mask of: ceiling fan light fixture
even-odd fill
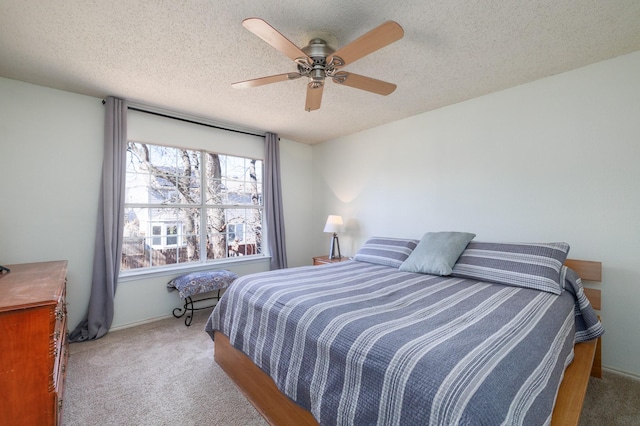
[[[324,81],[325,77],[325,72],[323,68],[316,68],[311,71],[311,72],[309,76],[312,81]]]

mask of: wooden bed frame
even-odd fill
[[[319,425],[311,413],[290,399],[279,390],[272,379],[251,361],[245,354],[231,346],[228,337],[215,330],[215,341],[214,359],[239,388],[270,425]],[[592,341],[576,344],[574,348],[574,360],[565,371],[563,380],[559,389],[552,417],[551,425],[578,425],[581,411],[590,376],[601,377],[601,338]],[[568,259],[564,264],[577,272],[584,281],[601,281],[602,266],[600,262],[587,261]],[[601,310],[601,290],[585,288],[585,293],[594,309]]]

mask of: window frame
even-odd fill
[[[164,275],[168,272],[181,271],[193,271],[205,269],[213,264],[219,265],[230,262],[237,262],[250,263],[267,259],[265,240],[265,210],[263,193],[264,187],[264,159],[244,155],[223,153],[203,148],[192,148],[182,145],[174,145],[162,143],[143,142],[129,137],[127,144],[134,143],[180,150],[187,150],[199,153],[200,169],[200,190],[199,203],[195,204],[176,203],[172,204],[146,203],[128,203],[125,199],[124,208],[125,212],[133,208],[154,209],[180,209],[187,208],[199,210],[199,231],[196,235],[198,239],[199,256],[198,260],[160,265],[153,265],[137,268],[123,269],[124,252],[121,260],[119,277],[125,279],[143,276]],[[246,167],[251,161],[259,162],[260,166],[256,173],[259,177],[256,181],[258,191],[257,204],[209,204],[206,193],[207,173],[204,159],[207,154],[243,159]],[[219,234],[225,236],[225,256],[217,259],[209,259],[207,251],[207,238],[209,234],[207,222],[207,213],[208,209],[222,209],[225,213],[225,222],[228,210],[245,210],[244,217],[248,217],[248,212],[257,209],[260,217],[260,242],[256,241],[256,254],[230,256],[229,225],[234,225],[234,229],[241,224],[245,241],[248,224],[244,222],[237,224],[225,223],[225,232]],[[123,247],[127,238],[137,238],[150,243],[160,237],[160,245],[150,244],[151,248],[155,247],[178,248],[186,245],[184,230],[181,222],[156,220],[148,221],[148,235],[139,237],[123,237]],[[169,234],[167,229],[172,226],[178,227],[178,235]],[[161,226],[161,235],[151,234],[154,226]],[[167,244],[169,238],[177,238],[177,244]],[[226,180],[230,178],[226,175],[221,175],[220,180]],[[244,179],[240,181],[245,184],[250,182]],[[125,189],[128,181],[125,176]],[[152,186],[149,182],[147,189]]]

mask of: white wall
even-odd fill
[[[0,264],[9,264],[64,259],[69,261],[67,292],[70,330],[74,328],[84,316],[90,293],[91,270],[102,162],[104,109],[99,99],[0,78],[0,181],[4,183],[0,195]],[[311,263],[312,248],[304,240],[304,232],[311,220],[311,147],[283,139],[281,143],[282,183],[289,261],[292,266]],[[166,282],[178,273],[174,273],[120,281],[116,294],[113,328],[131,325],[167,315],[181,303],[177,293],[167,293]],[[262,260],[248,263],[231,263],[223,266],[242,275],[267,269],[268,261]],[[195,132],[192,139],[195,148],[200,148],[211,132],[201,126],[183,125]],[[223,148],[226,153],[251,156],[260,150],[260,138],[254,145],[244,147],[247,151],[237,152],[238,147]],[[155,139],[170,136],[170,130],[153,121],[156,131],[162,129],[161,133],[152,134],[150,142],[166,142]],[[152,116],[131,112],[130,121],[140,124],[153,122]],[[229,145],[236,137],[225,132]],[[140,137],[138,126],[131,135]],[[175,121],[173,127],[182,126]]]
[[[68,259],[68,284],[67,299],[70,325],[75,326],[85,313],[90,291],[90,281],[97,213],[98,191],[101,176],[104,111],[99,99],[41,87],[0,78],[0,179],[2,183],[0,195],[0,264],[8,264]]]
[[[281,138],[280,145],[281,171],[281,181],[283,197],[283,209],[285,217],[285,242],[287,250],[287,257],[288,267],[302,266],[312,264],[312,257],[316,255],[311,244],[312,239],[309,234],[313,222],[312,201],[312,146],[306,145]]]
[[[640,52],[610,60],[314,146],[313,152],[314,182],[313,186],[315,250],[323,253],[328,239],[321,231],[327,214],[342,214],[348,226],[340,236],[343,253],[352,255],[367,237],[374,235],[421,237],[426,231],[455,230],[475,232],[478,240],[505,241],[568,241],[571,245],[570,258],[603,261],[603,319],[606,331],[603,341],[603,365],[640,377],[640,271],[638,267],[640,230]]]

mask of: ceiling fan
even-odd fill
[[[320,109],[325,79],[330,76],[334,83],[344,85],[382,95],[388,95],[395,90],[396,85],[391,83],[352,73],[341,71],[343,67],[402,38],[404,34],[402,27],[394,21],[387,21],[350,43],[335,51],[323,39],[317,38],[312,39],[306,47],[300,49],[283,35],[265,21],[259,18],[247,18],[241,23],[244,27],[293,60],[297,65],[297,72],[293,72],[264,77],[233,83],[234,88],[247,88],[305,77],[309,78],[306,97],[305,110],[310,111]]]

